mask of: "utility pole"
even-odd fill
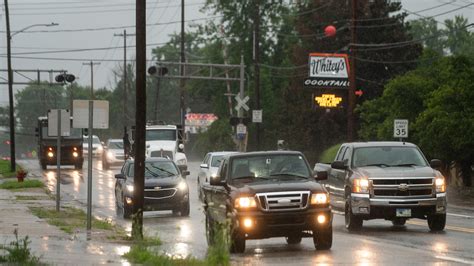
[[[9,11],[8,0],[4,0],[5,15],[6,21],[7,57],[8,79],[9,103],[9,116],[10,138],[10,169],[12,172],[16,171],[16,165],[15,144],[15,133],[14,112],[13,89],[13,76],[11,60],[11,37],[10,26]]]
[[[123,41],[124,56],[123,61],[124,59],[123,66],[123,95],[122,93],[123,99],[123,116],[124,130],[126,130],[128,116],[127,109],[127,94],[128,90],[127,69],[127,37],[135,36],[135,34],[127,34],[126,30],[124,30],[122,34],[114,34],[114,36],[119,37],[123,37],[124,43]]]
[[[180,59],[181,63],[180,68],[180,76],[184,76],[185,68],[184,70],[185,64],[185,10],[185,0],[181,0],[181,48],[181,54]],[[182,137],[184,140],[185,132],[185,91],[184,93],[186,81],[183,77],[181,80],[180,78],[180,113],[182,132]]]
[[[260,68],[259,64],[260,58],[260,47],[259,42],[260,36],[260,0],[255,0],[255,5],[254,38],[254,59],[255,81],[256,110],[260,110]],[[256,123],[256,134],[257,150],[260,150],[260,123]]]
[[[356,98],[355,100],[356,80],[356,52],[355,45],[357,41],[356,30],[357,8],[357,0],[352,0],[351,17],[351,39],[352,47],[351,45],[350,66],[350,84],[348,92],[348,98],[349,102],[348,111],[348,128],[347,137],[349,142],[354,140],[354,110],[355,104]]]
[[[136,124],[135,144],[134,181],[134,195],[132,231],[132,237],[137,240],[143,239],[143,210],[144,196],[145,146],[146,109],[146,24],[146,0],[137,0],[136,3],[136,112],[135,116]]]
[[[93,150],[92,146],[93,126],[93,104],[94,94],[93,73],[93,69],[94,65],[98,65],[101,63],[91,61],[87,63],[83,63],[83,65],[89,65],[91,70],[91,83],[89,105],[89,109],[88,138],[88,171],[87,194],[87,200],[88,198],[87,207],[87,230],[89,235],[91,229],[92,197],[92,162]]]

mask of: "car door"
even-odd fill
[[[119,206],[122,206],[123,202],[123,190],[125,185],[125,181],[127,180],[120,179],[116,179],[116,183],[115,190],[116,201]],[[125,163],[122,168],[120,172],[120,174],[123,174],[127,178],[128,169],[129,165],[128,163]]]
[[[214,219],[215,220],[222,223],[226,222],[227,216],[227,207],[228,193],[225,187],[220,185],[218,186],[212,186],[211,200],[212,204],[211,208],[212,214],[211,214]],[[228,182],[228,176],[229,162],[226,158],[221,164],[219,171],[219,175],[222,181]]]
[[[345,170],[331,168],[331,172],[328,178],[330,184],[331,202],[332,206],[338,209],[343,209],[345,204],[344,193],[344,183],[346,172]],[[349,153],[349,146],[342,146],[335,160],[338,161],[344,161]]]

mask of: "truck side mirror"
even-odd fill
[[[438,159],[432,159],[430,162],[430,166],[435,169],[441,168],[442,166],[442,161]]]
[[[208,164],[202,164],[201,163],[200,168],[207,169],[209,168]]]
[[[220,176],[218,175],[214,176],[211,176],[210,181],[210,185],[217,186],[224,186],[225,182],[222,181]]]
[[[186,170],[185,170],[181,172],[181,174],[184,178],[189,175],[190,175],[190,171]]]
[[[319,171],[315,172],[314,178],[318,181],[327,180],[328,178],[328,172],[326,171]]]
[[[347,168],[347,166],[344,161],[335,161],[331,163],[331,167],[335,169],[346,170]]]

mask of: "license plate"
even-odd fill
[[[399,208],[397,208],[396,211],[396,217],[411,217],[411,209]]]

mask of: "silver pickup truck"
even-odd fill
[[[331,204],[334,208],[345,212],[345,227],[351,231],[361,229],[364,220],[375,219],[382,219],[391,220],[394,226],[403,226],[407,219],[414,218],[427,219],[430,231],[443,231],[446,221],[446,186],[445,179],[441,173],[435,169],[441,167],[441,160],[434,159],[429,163],[419,148],[415,144],[404,142],[356,142],[342,144],[333,162],[330,164],[316,163],[314,172],[327,172],[329,178],[322,182],[330,194]]]

